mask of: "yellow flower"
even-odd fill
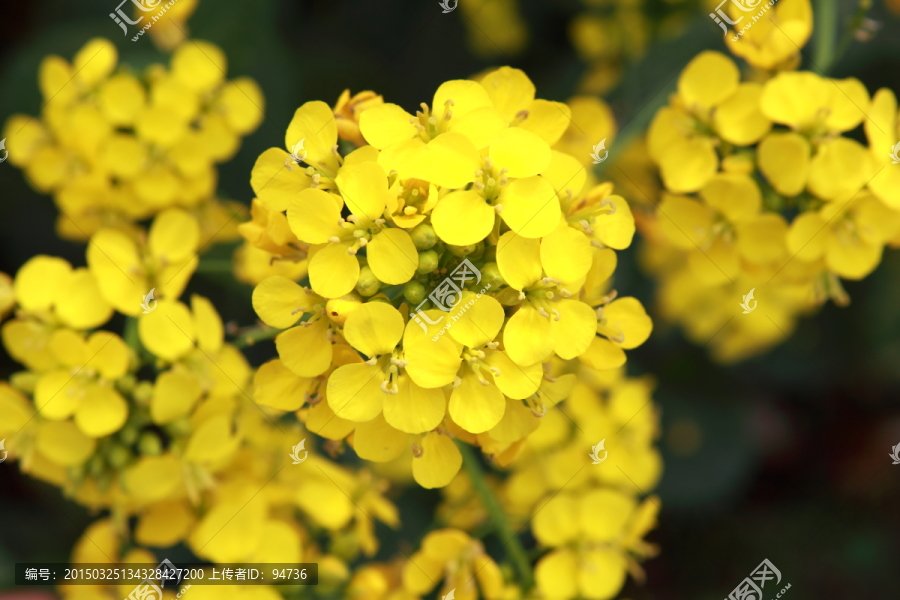
[[[729,3],[727,10],[732,20],[738,20],[733,26],[736,30],[734,34],[726,34],[725,39],[730,51],[757,68],[771,70],[783,65],[797,62],[800,50],[807,42],[812,32],[812,9],[809,0],[779,0],[770,12],[765,11],[771,6],[764,2],[757,3],[758,11],[752,14],[741,10]]]
[[[346,88],[333,108],[338,130],[338,136],[342,139],[350,142],[357,146],[362,146],[366,143],[362,136],[359,126],[360,113],[370,108],[383,104],[383,97],[371,91],[360,92],[351,97],[350,90]]]
[[[197,266],[199,260],[196,254],[200,244],[200,232],[196,220],[186,212],[178,209],[167,209],[155,218],[145,241],[140,243],[121,231],[110,229],[101,229],[92,236],[87,251],[87,261],[91,272],[97,280],[103,297],[119,311],[125,314],[134,316],[140,314],[142,300],[152,289],[156,290],[155,298],[177,299],[180,295]]]
[[[481,543],[460,530],[452,529],[441,529],[430,533],[423,539],[420,550],[414,553],[404,567],[403,576],[403,584],[407,591],[417,595],[422,595],[432,591],[437,581],[444,580],[439,595],[446,595],[450,590],[455,589],[454,597],[463,600],[474,600],[480,596],[488,600],[498,600],[503,592],[503,577],[499,568],[492,558],[485,553]]]

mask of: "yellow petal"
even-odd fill
[[[592,255],[590,241],[584,234],[568,226],[561,226],[542,239],[540,245],[540,258],[544,271],[548,277],[561,280],[563,282],[573,282],[586,276],[592,264]]]
[[[521,236],[529,238],[538,238],[548,234],[558,226],[561,210],[556,193],[551,183],[539,175],[514,180],[504,187],[498,202],[502,204],[501,217],[510,228]]]
[[[330,238],[341,236],[345,231],[339,224],[341,217],[340,205],[336,203],[333,195],[316,188],[309,188],[301,191],[291,200],[287,207],[287,219],[292,231],[300,240],[313,244],[323,244],[328,242]]]
[[[93,453],[96,446],[96,441],[86,435],[71,421],[45,421],[39,423],[35,440],[35,446],[37,450],[53,463],[67,467],[79,465],[86,461]]]
[[[418,132],[410,121],[414,117],[396,104],[387,103],[378,106],[374,106],[361,113],[359,119],[359,128],[366,141],[376,148],[381,149],[418,136]]]
[[[763,139],[758,148],[758,161],[760,170],[778,192],[786,196],[794,196],[801,192],[805,186],[808,178],[810,149],[808,141],[802,136],[796,133],[786,133],[782,134],[770,134]]]
[[[193,347],[196,336],[194,322],[188,308],[179,301],[159,300],[156,309],[147,314],[141,315],[138,322],[138,330],[141,341],[148,350],[155,355],[166,360],[174,361],[184,355]]]
[[[470,370],[462,374],[461,384],[454,389],[451,395],[448,408],[453,421],[466,431],[476,434],[484,432],[494,427],[501,419],[505,410],[505,400],[503,395],[495,385],[482,385],[474,373]]]
[[[711,179],[701,191],[701,195],[706,203],[725,215],[732,222],[737,222],[755,216],[759,211],[762,204],[762,195],[755,181],[748,175],[736,173],[719,173]]]
[[[185,372],[171,370],[162,373],[158,376],[153,389],[153,395],[151,399],[150,411],[153,422],[157,424],[165,424],[189,414],[202,393],[200,384],[195,377]]]
[[[386,422],[385,417],[379,414],[373,419],[367,422],[358,424],[354,435],[354,449],[360,458],[376,462],[387,462],[396,458],[405,450],[409,442],[409,434],[396,429]]]
[[[327,173],[337,174],[339,165],[332,148],[337,141],[337,127],[332,110],[325,102],[317,101],[309,101],[297,109],[286,131],[285,140],[285,147],[291,151],[302,139],[304,143],[302,152],[306,153],[306,163],[318,169],[324,169]]]
[[[432,224],[438,236],[447,243],[454,245],[463,246],[477,243],[484,239],[493,229],[495,218],[495,213],[492,207],[483,196],[472,190],[460,190],[446,195],[440,199],[432,212]]]
[[[477,82],[469,80],[451,80],[440,85],[434,95],[432,103],[432,112],[439,122],[444,120],[446,109],[452,109],[452,119],[460,118],[479,108],[493,106],[490,97],[482,85]],[[451,99],[453,103],[450,107],[445,103]]]
[[[527,110],[528,116],[519,124],[519,128],[533,132],[550,145],[555,144],[561,137],[572,123],[571,110],[566,104],[540,99],[536,99],[530,103]]]
[[[497,243],[497,264],[501,274],[508,285],[514,289],[522,291],[540,279],[542,275],[539,240],[529,239],[518,235],[514,232],[505,232]]]
[[[169,209],[157,215],[150,229],[148,239],[148,246],[152,254],[159,259],[171,264],[176,262],[183,263],[193,257],[199,245],[200,233],[199,226],[195,218],[185,211],[177,209]]]
[[[498,370],[500,375],[494,373],[493,381],[503,394],[514,400],[524,399],[537,392],[543,376],[543,369],[540,363],[528,366],[522,367],[513,362],[505,351],[488,351],[485,361],[488,365]]]
[[[562,545],[575,539],[579,533],[578,504],[575,497],[566,493],[561,493],[549,500],[546,504],[535,516],[532,522],[532,527],[535,537],[543,544],[555,546]]]
[[[624,349],[633,349],[642,344],[649,336],[652,330],[652,322],[638,299],[631,297],[617,298],[603,309],[603,318],[609,327],[621,332],[624,341],[614,341]]]
[[[296,283],[285,277],[275,275],[265,279],[254,288],[252,299],[253,308],[263,322],[275,328],[283,329],[292,326],[302,315],[303,309],[307,309],[322,299],[315,295],[309,293]]]
[[[443,487],[449,484],[459,471],[462,465],[462,456],[458,449],[449,437],[433,432],[429,432],[420,441],[422,452],[420,456],[414,458],[412,467],[413,475],[417,483],[427,489]]]
[[[311,379],[299,377],[285,366],[279,359],[273,359],[260,366],[254,377],[254,401],[258,404],[286,411],[296,411],[306,402],[306,394],[310,387]]]
[[[221,349],[224,339],[224,330],[221,318],[213,305],[207,298],[194,294],[191,298],[191,305],[194,316],[198,346],[205,352],[216,353]]]
[[[540,559],[535,569],[535,577],[537,586],[546,598],[559,599],[566,599],[578,597],[579,593],[576,583],[576,577],[578,573],[578,560],[573,550],[565,548],[552,551]]]
[[[496,109],[501,113],[508,123],[514,120],[519,112],[526,109],[534,99],[535,93],[535,87],[528,77],[522,70],[505,66],[491,72],[481,80],[481,84],[487,93]]]
[[[329,407],[340,417],[357,423],[370,421],[381,412],[385,395],[380,386],[384,380],[381,366],[370,366],[366,364],[352,364],[339,367],[329,376],[327,391]]]
[[[626,363],[626,355],[622,348],[614,343],[604,338],[596,336],[592,339],[591,344],[586,352],[579,357],[580,361],[590,367],[599,370],[615,369]]]
[[[81,431],[91,437],[97,438],[106,436],[119,430],[124,424],[128,415],[128,405],[118,392],[113,389],[95,384],[86,387],[85,395],[75,412],[75,422]]]
[[[170,547],[183,540],[187,535],[194,522],[194,514],[187,501],[170,500],[153,504],[140,516],[135,531],[135,538],[141,545],[157,547]]]
[[[510,317],[504,330],[504,347],[510,358],[517,364],[527,366],[543,362],[552,355],[555,345],[555,341],[553,337],[553,328],[548,318],[541,316],[531,303],[524,303],[515,314]]]
[[[327,298],[337,298],[349,293],[354,289],[359,278],[360,267],[356,256],[347,253],[349,244],[339,244],[335,243],[325,245],[319,248],[311,258],[309,269],[310,284],[317,294]]]
[[[277,351],[284,365],[300,377],[316,377],[324,372],[329,368],[333,355],[332,345],[326,336],[328,329],[328,320],[323,318],[312,321],[306,322],[280,333],[275,339]]]
[[[232,434],[232,417],[227,414],[217,414],[206,419],[192,432],[184,452],[184,459],[191,462],[208,463],[219,461],[228,457],[237,449],[240,439]]]
[[[116,46],[108,40],[103,38],[94,38],[89,41],[78,51],[73,60],[73,67],[76,72],[76,77],[87,87],[93,87],[108,76],[115,68],[118,58]]]
[[[597,325],[597,316],[594,310],[588,305],[580,301],[563,299],[556,304],[556,309],[560,315],[560,319],[551,321],[556,342],[555,347],[555,353],[562,358],[567,360],[575,358],[587,351],[595,336]]]
[[[745,260],[758,264],[763,264],[780,258],[786,250],[787,224],[781,214],[765,213],[757,217],[757,218],[739,223],[736,227],[737,249]]]
[[[424,388],[440,388],[453,382],[460,365],[460,351],[451,340],[450,336],[441,336],[436,338],[424,339],[412,344],[408,338],[404,338],[405,358],[408,362],[406,372],[415,383]]]
[[[403,335],[404,327],[403,318],[398,310],[392,306],[381,302],[369,302],[359,307],[348,316],[344,326],[343,335],[350,344],[365,355],[371,357],[391,353]]]
[[[497,300],[490,296],[464,292],[460,303],[448,317],[453,325],[448,331],[453,338],[463,345],[472,348],[481,348],[494,340],[503,325],[505,314],[503,308]]]
[[[720,104],[734,93],[738,86],[740,79],[740,72],[732,60],[722,53],[711,51],[703,51],[691,60],[679,76],[678,85],[678,93],[688,107],[696,106],[702,109],[707,109]]]
[[[754,82],[746,82],[740,84],[734,94],[718,106],[714,114],[714,122],[716,130],[724,140],[740,146],[746,146],[756,142],[771,129],[771,121],[760,111],[760,97],[763,89],[761,84]]]
[[[386,284],[395,285],[405,283],[412,278],[418,266],[418,255],[417,250],[410,236],[405,230],[397,228],[384,228],[378,233],[374,235],[370,243],[366,246],[369,266],[377,279]]]
[[[549,144],[536,134],[519,127],[512,127],[500,131],[490,145],[489,155],[497,168],[508,168],[508,176],[518,178],[536,176],[550,166],[551,154]]]
[[[291,160],[288,153],[279,148],[270,148],[258,156],[251,173],[251,185],[259,200],[268,208],[275,211],[283,211],[287,209],[292,199],[304,189],[308,189],[311,183],[311,179],[301,167],[292,165],[290,169],[286,167],[286,161]]]
[[[383,407],[384,418],[390,426],[400,431],[412,434],[422,433],[433,430],[440,424],[444,417],[446,404],[444,394],[441,389],[428,389],[418,386],[410,377],[401,376],[398,381],[399,394],[390,394],[385,397]]]
[[[42,255],[38,255],[28,260],[19,270],[14,280],[14,292],[19,305],[26,311],[48,310],[60,295],[59,290],[61,283],[67,279],[71,269],[70,264],[64,259]]]
[[[440,135],[429,143],[416,149],[406,168],[406,176],[425,180],[441,187],[453,189],[462,187],[475,179],[475,171],[481,167],[482,161],[477,149],[467,136],[456,132],[449,132]]]
[[[200,40],[191,40],[191,43],[180,45],[173,55],[172,60],[172,73],[185,85],[199,92],[210,90],[224,79],[227,68],[227,61],[224,53],[216,45]]]
[[[387,176],[383,168],[374,162],[364,162],[354,165],[345,165],[340,170],[335,181],[347,206],[353,214],[373,220],[381,217],[387,203],[388,189],[388,183]],[[320,240],[312,243],[322,243]]]

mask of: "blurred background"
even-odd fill
[[[766,557],[791,585],[788,598],[897,598],[900,528],[900,465],[893,467],[888,454],[900,436],[900,253],[888,249],[879,268],[865,280],[845,284],[853,302],[845,309],[828,304],[818,315],[804,320],[790,339],[765,355],[728,368],[712,363],[705,352],[656,319],[651,340],[628,356],[629,375],[654,374],[663,427],[659,444],[665,459],[660,526],[647,537],[663,551],[645,564],[648,580],[640,586],[630,579],[620,597],[633,599],[722,599]],[[610,103],[619,126],[630,136],[640,133],[674,85],[681,68],[702,49],[725,50],[720,30],[708,17],[710,7],[695,0],[608,0],[604,1],[556,0],[460,1],[459,9],[444,15],[437,0],[367,2],[360,0],[202,0],[188,23],[191,37],[212,41],[226,51],[229,77],[253,76],[266,94],[265,120],[232,161],[220,167],[219,196],[248,204],[253,195],[248,176],[258,154],[280,144],[293,111],[314,98],[333,104],[344,89],[373,91],[409,109],[430,98],[438,84],[504,64],[523,69],[537,86],[538,97],[563,101],[577,93],[599,94]],[[35,73],[47,53],[71,57],[89,38],[103,35],[118,44],[121,60],[138,68],[168,59],[145,38],[133,44],[108,17],[114,0],[3,2],[0,7],[0,122],[13,113],[37,114],[41,101]],[[76,538],[94,517],[63,498],[58,489],[22,476],[15,464],[0,464],[0,565],[29,561],[65,561]],[[84,265],[84,245],[59,239],[53,230],[57,211],[50,199],[35,192],[10,164],[0,164],[0,270],[12,275],[34,254],[60,255],[76,266]],[[872,33],[851,38],[827,75],[859,78],[871,92],[884,86],[900,93],[900,19],[883,0],[876,0],[867,13]],[[220,245],[205,256],[187,291],[215,298],[224,320],[247,326],[256,320],[250,304],[251,287],[236,283],[226,267],[234,246]],[[637,296],[653,312],[653,283],[636,268],[640,239],[620,255],[616,286],[620,294]],[[405,522],[402,537],[415,539],[440,496],[417,488],[397,501]],[[860,5],[854,0],[833,0],[839,24],[836,47]],[[266,341],[247,352],[254,366],[274,355],[274,344]],[[803,52],[802,67],[816,72],[816,35]],[[20,368],[0,348],[0,379]],[[0,581],[0,598],[18,597],[8,576]],[[386,557],[395,550],[390,543],[381,545]]]

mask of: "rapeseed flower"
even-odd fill
[[[586,139],[570,118],[575,112],[613,136],[608,108],[595,100],[575,99],[573,107],[536,98],[534,85],[521,70],[503,67],[474,79],[445,82],[415,116],[368,93],[359,102],[371,103],[359,115],[359,132],[366,144],[342,157],[337,144],[339,129],[328,105],[309,101],[297,110],[286,133],[286,150],[270,148],[257,161],[251,179],[256,195],[253,223],[240,226],[247,240],[277,261],[308,262],[309,288],[278,275],[261,280],[254,291],[253,305],[264,324],[277,329],[278,357],[256,374],[257,402],[279,410],[298,411],[311,429],[335,441],[350,436],[357,455],[376,462],[392,462],[412,445],[412,474],[423,487],[442,487],[454,478],[463,461],[451,435],[511,456],[540,421],[537,417],[565,396],[564,389],[551,402],[542,364],[556,356],[610,369],[625,362],[624,350],[641,345],[650,333],[651,324],[638,300],[618,297],[607,286],[615,267],[615,251],[631,244],[635,224],[626,200],[612,194],[612,186],[587,180],[583,157],[566,153],[583,149]],[[459,313],[449,315],[441,297]]]
[[[683,324],[691,340],[708,345],[719,360],[736,361],[766,350],[791,332],[798,318],[830,298],[843,305],[849,301],[839,279],[862,279],[879,264],[884,246],[897,238],[897,204],[890,184],[895,173],[888,162],[896,127],[896,102],[888,90],[879,91],[873,99],[858,79],[828,79],[811,72],[789,70],[776,42],[784,33],[755,25],[731,48],[747,48],[751,41],[766,39],[761,48],[772,56],[761,64],[746,56],[754,66],[778,71],[743,83],[735,62],[720,53],[705,50],[692,60],[679,76],[678,91],[656,115],[646,138],[650,157],[657,163],[664,188],[657,207],[639,222],[648,241],[642,262],[663,280],[660,290],[660,311],[669,318]],[[808,27],[808,2],[785,3],[778,18],[796,18],[799,28]],[[741,298],[753,289],[761,311],[738,313]],[[842,135],[864,124],[870,147]]]
[[[220,205],[215,198],[216,172],[214,164],[230,159],[238,149],[240,137],[255,130],[262,118],[263,97],[255,82],[247,78],[225,81],[226,60],[220,49],[206,41],[181,45],[173,54],[170,68],[155,63],[140,76],[124,66],[117,67],[118,55],[114,45],[104,38],[90,40],[70,62],[58,56],[47,56],[41,64],[39,82],[45,102],[41,118],[15,114],[8,119],[4,131],[12,163],[23,170],[29,182],[41,192],[52,194],[61,212],[56,228],[61,237],[83,241],[103,227],[133,232],[133,223],[175,206],[197,210],[198,216],[205,213],[200,207]],[[151,31],[165,29],[160,23],[170,20],[168,14]],[[180,2],[189,13],[191,1]]]

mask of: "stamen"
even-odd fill
[[[363,363],[369,366],[375,366],[377,363],[377,358],[378,357],[374,356],[369,359]]]
[[[483,183],[480,181],[475,181],[473,184],[473,188],[477,191],[483,191],[485,187]]]
[[[408,362],[407,360],[392,358],[390,360],[391,364],[397,366],[401,368],[403,368],[407,366]]]
[[[339,237],[335,236],[333,236],[328,239],[328,241],[331,243],[338,243],[341,241]]]
[[[546,318],[550,319],[551,316],[544,307],[539,307],[538,309],[538,313],[542,316]]]
[[[607,247],[604,245],[596,240],[591,240],[591,246],[592,246],[599,249],[604,249]]]
[[[605,197],[600,203],[599,207],[607,206],[611,207],[609,215],[615,214],[617,208],[611,199]]]
[[[555,317],[554,321],[560,321],[561,319],[561,315],[558,309],[552,309],[551,311]]]
[[[455,389],[461,385],[461,378],[458,376],[457,376],[454,381],[452,385],[452,388]]]
[[[498,347],[499,347],[499,342],[495,341],[488,343],[487,346],[489,349],[494,350]]]
[[[294,309],[290,313],[292,317],[293,316],[303,311],[303,307],[298,307]]]
[[[498,214],[502,213],[503,207],[503,205],[501,204],[496,204],[495,206],[494,204],[494,209]]]

